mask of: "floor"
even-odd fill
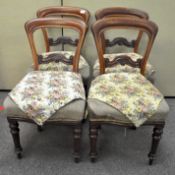
[[[12,139],[9,131],[8,124],[5,117],[4,112],[0,112],[0,175],[76,175],[132,175],[175,175],[175,119],[174,115],[175,111],[175,99],[167,99],[170,107],[170,112],[161,142],[158,150],[157,159],[153,165],[154,166],[148,166],[148,162],[147,155],[149,151],[151,141],[152,127],[142,127],[136,130],[127,130],[125,133],[125,129],[120,127],[111,127],[103,126],[99,136],[98,145],[99,154],[97,163],[91,163],[88,156],[89,150],[88,127],[88,123],[86,122],[83,128],[82,151],[82,157],[81,162],[77,164],[73,162],[72,149],[72,129],[68,127],[46,126],[43,132],[39,133],[35,125],[30,124],[20,123],[21,135],[21,141],[24,151],[23,153],[24,157],[20,160],[16,159]],[[0,92],[0,105],[2,105],[3,100],[7,93]]]

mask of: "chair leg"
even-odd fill
[[[148,155],[149,159],[149,165],[152,165],[154,160],[155,160],[156,154],[157,149],[162,135],[163,133],[164,124],[160,125],[155,125],[154,130],[153,128],[152,140],[152,144],[150,152]]]
[[[82,126],[83,125],[79,124],[75,126],[73,132],[74,137],[73,135],[74,139],[74,160],[77,164],[80,160],[80,156],[81,144],[81,138],[82,130]]]
[[[10,131],[11,132],[15,147],[15,151],[18,159],[21,159],[22,157],[22,148],[20,142],[20,138],[19,133],[20,129],[19,131],[19,125],[17,121],[8,119]]]
[[[100,125],[96,128],[99,130],[103,129],[102,128],[102,126]]]
[[[37,125],[37,128],[38,132],[42,132],[44,130],[43,127],[44,126],[41,126]]]
[[[134,126],[130,126],[132,127],[130,127],[128,128],[132,130],[136,130],[138,129]]]
[[[90,139],[90,156],[91,162],[95,162],[97,157],[97,151],[96,147],[97,143],[98,131],[99,125],[94,124],[90,123],[89,133]]]

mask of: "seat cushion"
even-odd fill
[[[77,73],[65,71],[34,71],[27,74],[13,89],[9,94],[10,98],[17,104],[19,108],[27,114],[29,118],[35,121],[38,125],[42,125],[46,121],[61,108],[66,105],[77,99],[81,99],[85,100],[85,93],[82,81],[81,75]]]
[[[55,114],[48,119],[48,121],[55,121],[76,122],[80,121],[83,119],[85,107],[85,101],[80,99],[77,99],[64,106],[58,110]],[[13,118],[14,117],[23,118],[21,119],[26,119],[29,117],[23,111],[19,109],[19,108],[12,99],[11,99],[8,95],[4,101],[4,104],[6,116]]]
[[[110,113],[108,110],[108,108],[101,104],[99,109],[98,109],[97,105],[94,104],[93,100],[98,101],[98,100],[107,104],[114,108],[117,112],[111,113],[120,116],[125,116],[137,127],[138,127],[148,120],[153,117],[154,119],[154,115],[162,113],[165,114],[160,104],[164,100],[163,96],[158,89],[145,78],[145,77],[138,73],[133,73],[122,72],[118,73],[110,73],[101,75],[97,77],[92,81],[88,97],[89,110],[94,112],[93,113],[100,117],[101,115],[104,120],[103,116],[107,115],[106,119],[112,119],[109,117],[113,117],[116,115],[109,115]],[[100,115],[98,115],[98,110],[100,110]],[[107,113],[106,111],[107,108]],[[119,119],[120,120],[123,118]]]
[[[139,72],[141,71],[137,68],[134,68],[127,65],[124,66],[120,65],[116,65],[116,66],[108,68],[106,68],[106,73],[117,72],[122,72],[120,71],[129,72]],[[140,59],[144,58],[140,55],[136,53],[120,53],[116,54],[104,54],[104,58],[109,58],[110,62],[111,61],[116,57],[118,56],[122,56],[124,55],[129,56],[132,60],[137,61],[135,60]],[[155,78],[154,75],[155,77],[155,70],[153,66],[149,63],[147,63],[146,68],[145,74],[146,78],[152,82],[154,82]],[[93,68],[93,76],[94,78],[98,76],[99,74],[99,60],[96,60],[96,61]]]
[[[90,121],[96,121],[109,122],[113,122],[115,123],[120,122],[125,123],[132,124],[130,120],[128,118],[115,108],[101,101],[94,99],[89,99],[88,102],[88,109],[90,114],[89,117]],[[160,104],[158,109],[157,110],[157,111],[152,117],[147,120],[147,122],[151,122],[156,121],[154,122],[161,121],[165,121],[166,118],[169,111],[169,107],[166,101],[163,99]]]
[[[61,62],[56,62],[56,60],[52,59],[54,60],[50,60],[48,64],[48,62],[40,64],[39,65],[39,70],[45,71],[52,70],[56,71],[60,70],[67,71],[72,71],[72,65],[68,65]],[[88,83],[88,82],[90,75],[90,67],[86,60],[83,56],[80,56],[79,67],[79,71],[82,76],[84,83]],[[75,52],[71,51],[52,51],[54,52],[49,52],[43,53],[41,54],[43,58],[42,60],[44,61],[45,60],[49,57],[49,55],[55,54],[59,54],[64,55],[68,60],[70,57],[75,55]],[[29,71],[33,71],[34,70],[33,65],[29,70]]]

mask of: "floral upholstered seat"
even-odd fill
[[[123,66],[119,64],[118,65],[108,68],[106,68],[105,73],[118,72],[116,73],[123,72],[138,72],[139,74],[140,70],[139,68],[134,68],[128,65]],[[115,53],[111,54],[104,54],[104,58],[106,59],[107,57],[110,61],[114,60],[115,57],[123,56],[124,55],[128,56],[134,61],[138,60],[136,59],[140,59],[144,58],[140,55],[136,53]],[[148,62],[146,66],[145,77],[152,82],[154,82],[154,80],[155,72],[156,72],[153,66]],[[99,64],[99,60],[96,60],[96,61],[93,68],[93,76],[94,78],[98,76],[99,74],[99,69],[100,71]]]
[[[18,108],[22,110],[26,115],[30,119],[37,123],[38,125],[42,125],[60,109],[67,105],[72,103],[72,102],[80,99],[85,100],[85,93],[81,77],[81,75],[76,73],[71,72],[55,71],[34,71],[27,74],[16,86],[9,94],[9,97],[17,104]],[[64,121],[65,116],[61,119]],[[7,104],[7,112],[9,108]],[[83,117],[83,113],[81,113],[81,117]],[[79,118],[80,122],[83,118]],[[67,121],[70,118],[66,118]],[[84,110],[84,108],[81,109]],[[76,118],[73,119],[76,120]]]
[[[114,73],[104,74],[99,76],[92,81],[91,86],[89,93],[88,102],[89,110],[91,114],[89,119],[93,121],[102,121],[114,123],[120,122],[127,123],[132,123],[137,127],[145,122],[154,121],[154,120],[159,121],[165,120],[167,113],[168,115],[169,108],[161,93],[144,77],[140,74],[134,73],[126,73]]]

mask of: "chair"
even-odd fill
[[[52,6],[50,7],[46,7],[38,10],[37,12],[37,16],[38,18],[51,17],[60,17],[78,19],[83,21],[88,25],[90,14],[88,10],[81,8],[75,7],[71,7],[61,6],[63,7],[57,6]],[[64,32],[62,28],[62,36],[60,36],[56,39],[50,38],[48,36],[48,32],[45,30],[41,30],[43,31],[44,41],[45,41],[46,53],[42,53],[44,54],[40,55],[44,57],[46,54],[48,55],[53,53],[56,54],[62,53],[63,54],[66,56],[70,56],[74,54],[74,52],[72,51],[65,51],[65,45],[69,45],[74,47],[77,46],[78,41],[76,38],[75,40],[70,37],[68,37],[64,36]],[[86,85],[88,84],[88,80],[90,76],[90,70],[89,65],[86,60],[81,54],[80,56],[79,66],[80,74],[82,75],[84,82],[85,86]],[[51,69],[58,70],[70,70],[70,66],[66,65],[64,65],[56,66],[56,64],[52,65],[51,62],[48,66],[48,64],[43,64],[40,66],[40,70],[47,70]],[[62,46],[62,51],[58,51],[52,52],[50,48],[54,46],[57,46],[61,44]]]
[[[101,20],[99,19],[110,17],[114,17],[119,18],[117,17],[128,18],[126,17],[137,18],[142,19],[149,20],[149,16],[146,12],[136,9],[120,7],[108,7],[110,8],[99,9],[95,14],[96,20]],[[105,39],[105,36],[103,36],[104,42],[104,50],[106,46],[107,47],[112,47],[116,45],[125,46],[129,48],[133,48],[133,51],[132,56],[134,60],[141,57],[142,58],[140,54],[137,52],[140,50],[138,50],[141,43],[141,40],[143,36],[143,32],[141,30],[138,34],[137,38],[135,40],[129,41],[126,38],[122,37],[118,37],[114,38],[111,42],[109,39]],[[146,67],[146,73],[145,71],[146,76],[150,81],[154,83],[155,79],[155,70],[153,66],[149,63],[148,63]],[[93,77],[96,77],[98,74],[99,76],[99,64],[98,60],[97,60],[94,66],[94,72]],[[126,53],[116,53],[111,55],[111,58],[113,58],[118,55],[126,55]],[[106,72],[112,72],[115,70],[107,68]],[[104,57],[107,57],[111,54],[105,54]],[[132,53],[127,53],[130,54]]]
[[[92,162],[96,161],[97,155],[96,145],[97,143],[98,129],[104,124],[121,126],[128,127],[134,127],[133,123],[122,113],[111,105],[99,100],[96,98],[90,98],[91,96],[92,89],[96,84],[98,79],[104,80],[103,79],[104,76],[110,74],[106,74],[106,67],[111,67],[115,65],[119,66],[122,65],[128,65],[134,67],[140,68],[140,73],[138,73],[138,77],[145,74],[145,69],[150,52],[155,38],[158,30],[158,28],[156,24],[150,21],[130,18],[114,18],[110,17],[112,18],[107,18],[96,21],[92,27],[92,30],[94,37],[98,54],[100,66],[100,75],[96,79],[92,81],[91,86],[89,91],[88,104],[90,132],[90,157]],[[149,38],[148,42],[147,47],[143,56],[143,59],[138,59],[134,61],[128,56],[117,56],[112,60],[103,57],[105,52],[103,36],[106,31],[112,29],[127,29],[138,30],[147,34]],[[143,125],[147,125],[154,126],[151,150],[148,156],[150,166],[155,158],[156,152],[163,130],[165,124],[165,120],[169,110],[169,108],[164,98],[160,103],[160,104],[157,110],[152,117],[147,120]],[[106,87],[102,87],[99,89],[96,88],[97,97],[101,93],[103,97],[106,90]],[[121,73],[110,73],[111,75],[109,76],[120,76]],[[105,80],[105,85],[109,85],[111,80]],[[118,79],[118,81],[125,82],[125,80]],[[142,87],[142,83],[140,83],[139,86]],[[128,73],[128,77],[131,73]],[[125,101],[127,104],[127,99]],[[142,101],[142,99],[139,100]],[[146,79],[142,76],[146,80]]]
[[[32,53],[34,64],[34,69],[38,72],[39,65],[42,61],[47,62],[53,59],[57,62],[62,62],[69,65],[72,65],[72,72],[78,73],[79,69],[79,64],[80,52],[85,38],[85,34],[87,29],[87,25],[83,21],[70,19],[46,18],[40,18],[34,19],[26,22],[25,27],[28,38]],[[78,32],[79,34],[79,38],[77,44],[77,48],[74,56],[68,59],[63,55],[59,54],[60,55],[51,55],[53,56],[43,60],[39,57],[36,49],[34,40],[33,35],[37,30],[41,29],[45,29],[47,28],[68,28]],[[80,144],[82,128],[82,121],[84,116],[85,106],[85,101],[81,99],[76,100],[72,101],[59,109],[54,115],[45,122],[45,125],[49,124],[60,125],[67,125],[73,127],[74,143],[74,154],[75,162],[78,162],[80,158]],[[29,119],[28,115],[19,108],[12,99],[8,96],[4,102],[7,118],[15,146],[15,150],[18,158],[22,158],[22,149],[20,141],[18,122],[27,122],[37,124],[32,121],[34,120]],[[60,85],[62,80],[60,79]],[[44,72],[45,73],[48,71]]]

